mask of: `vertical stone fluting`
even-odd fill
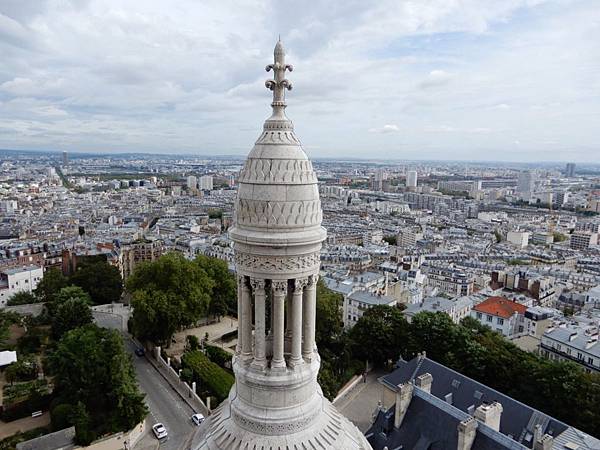
[[[291,318],[291,331],[292,335],[290,365],[295,366],[302,362],[302,312],[303,290],[307,283],[306,279],[295,279],[293,285],[293,290],[291,302],[291,307],[292,311]]]
[[[287,281],[272,281],[273,297],[273,354],[271,364],[271,368],[275,369],[280,368],[285,368],[286,364],[284,356],[284,331],[285,321],[285,300],[287,289]]]
[[[237,276],[237,321],[238,319],[237,328],[237,335],[236,354],[238,355],[242,352],[243,329],[242,330],[243,325],[242,308],[242,289],[243,277]]]
[[[242,342],[242,356],[244,359],[248,359],[252,358],[252,305],[249,287],[245,278],[243,276],[241,285],[242,295],[242,335],[243,333]]]
[[[254,294],[255,316],[254,345],[254,358],[252,364],[253,367],[260,369],[264,369],[266,366],[265,317],[265,301],[266,297],[265,286],[265,280],[259,279],[251,279],[251,284]]]
[[[313,275],[309,277],[307,286],[304,290],[303,299],[304,306],[303,315],[303,336],[302,355],[304,359],[310,362],[312,360],[315,344],[314,340],[316,328],[315,322],[316,320],[316,290],[317,276]]]

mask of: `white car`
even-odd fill
[[[161,440],[165,439],[169,436],[165,427],[162,423],[156,423],[156,424],[152,426],[152,430],[157,439]]]
[[[201,414],[198,413],[191,416],[191,419],[194,424],[198,426],[204,421],[205,417]]]

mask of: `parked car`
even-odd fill
[[[198,414],[193,414],[191,417],[192,422],[196,425],[199,426],[205,419],[205,418],[202,414],[196,413]]]
[[[136,347],[135,354],[138,356],[144,356],[145,352],[144,348],[140,347],[138,347],[137,349]]]
[[[165,439],[169,436],[165,427],[162,423],[156,423],[156,424],[152,426],[152,430],[157,439],[161,440]]]

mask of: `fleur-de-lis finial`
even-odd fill
[[[290,81],[285,78],[285,74],[286,70],[293,71],[293,66],[285,63],[285,51],[280,39],[280,37],[274,49],[274,63],[266,66],[266,72],[273,70],[274,74],[274,79],[266,80],[265,86],[273,92],[273,100],[272,104],[274,116],[283,115],[283,111],[286,107],[285,100],[285,89],[290,90],[292,89],[292,85]]]

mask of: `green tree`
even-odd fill
[[[38,284],[34,292],[36,296],[45,302],[53,300],[54,295],[58,293],[62,288],[68,286],[68,279],[63,275],[61,271],[55,268],[49,268],[44,274],[42,280]]]
[[[90,416],[86,407],[82,402],[78,402],[75,407],[72,414],[71,419],[75,427],[75,443],[83,446],[87,446],[95,440],[96,435],[91,428],[91,421]]]
[[[35,295],[29,292],[25,291],[21,291],[16,293],[8,299],[7,304],[9,306],[20,305],[27,304],[36,303],[40,301]]]
[[[80,265],[75,272],[70,278],[70,283],[79,286],[90,294],[93,304],[97,305],[110,303],[119,301],[123,290],[123,286],[121,276],[118,268],[105,261],[98,261]]]
[[[87,420],[74,421],[83,431],[94,430],[102,433],[128,430],[143,419],[147,413],[142,394],[138,390],[131,358],[125,350],[120,334],[116,331],[97,327],[92,323],[67,332],[59,342],[55,351],[51,356],[50,361],[55,377],[55,395],[64,403],[78,405],[76,415],[83,417],[87,414]],[[86,413],[93,410],[93,416]]]
[[[343,296],[327,288],[323,280],[321,279],[317,282],[316,293],[316,326],[315,338],[318,346],[327,348],[342,331],[343,326],[342,315],[342,308]]]
[[[73,425],[73,420],[74,410],[73,405],[66,403],[61,403],[52,408],[50,415],[51,417],[51,425],[53,431],[58,431],[69,427]]]
[[[91,305],[91,299],[89,294],[80,287],[71,285],[64,287],[57,292],[53,295],[52,300],[46,303],[46,308],[50,316],[53,317],[60,306],[69,300],[74,299],[79,299],[83,300],[86,304]]]
[[[58,339],[67,332],[71,330],[93,322],[93,318],[92,311],[87,300],[84,298],[70,298],[60,304],[56,310],[52,319],[52,332],[55,338]]]
[[[388,244],[393,246],[397,245],[397,236],[395,235],[387,235],[383,237],[383,241],[387,242]]]
[[[127,281],[127,289],[132,295],[132,304],[134,308],[132,319],[132,328],[134,335],[139,338],[151,340],[159,344],[169,343],[172,335],[176,330],[189,326],[207,313],[214,282],[196,262],[186,260],[180,253],[169,253],[152,262],[141,263]]]
[[[377,305],[367,310],[350,331],[354,354],[364,361],[368,360],[375,364],[380,366],[391,360],[395,362],[399,357],[401,351],[404,347],[408,338],[408,324],[398,308],[385,305]]]
[[[236,283],[234,275],[230,271],[226,262],[217,258],[208,257],[203,255],[196,256],[195,261],[210,278],[213,283],[212,291],[210,296],[209,313],[219,317],[229,313],[237,315],[237,306]]]

